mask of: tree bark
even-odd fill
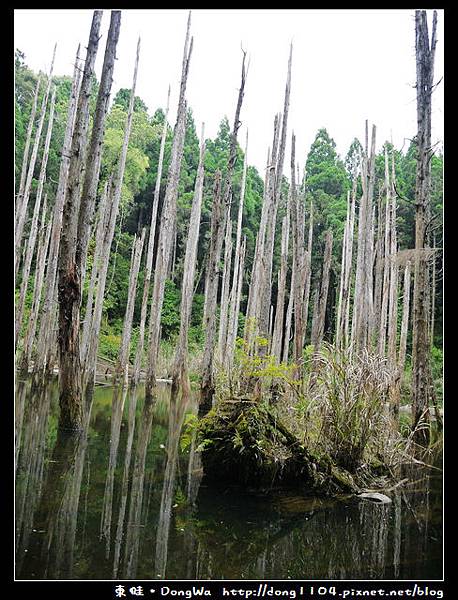
[[[321,282],[317,299],[317,313],[315,325],[312,329],[312,337],[311,341],[316,352],[318,350],[322,341],[324,333],[326,308],[328,295],[331,261],[333,237],[331,230],[328,230],[325,235],[325,244]]]
[[[177,206],[178,187],[183,151],[186,122],[186,105],[185,94],[193,43],[193,38],[190,39],[190,22],[191,14],[189,14],[183,55],[181,80],[176,122],[174,131],[167,185],[162,212],[155,268],[149,329],[149,346],[145,393],[147,398],[151,400],[155,393],[157,361],[160,338],[160,325],[166,278],[173,242],[172,236]]]
[[[69,168],[63,211],[63,218],[58,263],[59,332],[58,338],[59,352],[59,397],[60,411],[59,426],[64,429],[76,430],[81,429],[84,417],[83,406],[79,341],[79,314],[81,290],[75,260],[82,179],[86,154],[88,128],[89,124],[89,102],[95,59],[97,52],[102,11],[94,11],[78,103],[71,148]]]
[[[41,107],[40,118],[37,127],[26,179],[23,191],[23,195],[18,197],[17,204],[19,210],[16,216],[15,241],[16,258],[15,267],[15,275],[17,276],[20,260],[20,251],[25,223],[27,214],[28,205],[35,165],[37,159],[39,146],[46,113],[47,104],[52,82],[52,75],[56,50],[56,45],[55,45],[46,89],[43,98]]]
[[[144,347],[145,327],[146,321],[150,288],[154,246],[156,229],[158,205],[163,166],[164,154],[166,137],[168,124],[167,119],[169,110],[170,92],[170,87],[169,85],[166,110],[164,117],[164,124],[162,133],[158,165],[158,169],[154,194],[148,242],[147,256],[145,268],[145,275],[142,300],[139,330],[139,337],[137,347],[132,380],[133,385],[138,384],[140,377],[140,372]]]
[[[426,444],[429,439],[428,429],[417,427],[421,419],[429,421],[428,409],[434,393],[430,360],[430,346],[428,334],[428,318],[425,300],[427,283],[426,272],[426,261],[421,258],[421,250],[425,247],[426,214],[430,201],[431,169],[431,107],[433,86],[434,60],[436,41],[437,14],[434,10],[431,45],[429,41],[426,12],[417,10],[415,16],[417,113],[417,164],[415,194],[415,245],[413,311],[412,367],[413,381],[412,392],[413,424],[416,429],[414,439],[421,444]]]
[[[18,342],[22,325],[25,302],[26,295],[29,283],[29,278],[33,255],[34,255],[38,228],[38,221],[40,210],[41,201],[46,174],[49,151],[54,119],[55,99],[55,89],[54,87],[51,97],[47,131],[45,141],[34,208],[27,246],[26,254],[22,272],[22,278],[20,290],[20,295],[16,315],[15,341],[16,347]]]

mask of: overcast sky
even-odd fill
[[[302,169],[311,144],[319,128],[325,127],[336,142],[338,151],[343,158],[355,136],[363,141],[365,118],[377,126],[377,150],[388,139],[405,151],[416,130],[414,10],[344,9],[271,9],[192,9],[191,27],[194,43],[187,88],[188,105],[192,108],[198,134],[201,122],[205,121],[206,137],[215,138],[221,118],[226,115],[232,125],[240,80],[242,55],[241,46],[246,51],[250,62],[238,140],[243,147],[247,127],[249,131],[248,160],[263,174],[268,148],[271,143],[274,114],[282,110],[289,46],[293,41],[292,87],[288,130],[296,133],[296,156]],[[154,10],[127,9],[122,11],[120,39],[118,45],[112,96],[122,87],[131,87],[137,40],[141,36],[141,51],[136,95],[142,98],[153,114],[157,107],[165,107],[168,84],[172,88],[169,122],[174,125],[185,31],[188,11],[180,9]],[[57,52],[54,70],[55,75],[72,75],[74,58],[79,43],[86,47],[92,16],[92,10],[15,9],[15,46],[25,53],[25,61],[34,70],[49,70],[53,47],[57,41]],[[433,143],[443,141],[443,80],[433,94]],[[436,51],[435,82],[443,76],[444,10],[438,10],[438,42]],[[102,22],[102,36],[96,63],[96,75],[100,78],[110,11],[105,9]],[[288,174],[290,142],[288,142],[284,174]],[[432,23],[432,11],[428,10],[428,20]]]

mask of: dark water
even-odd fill
[[[197,407],[171,405],[167,386],[163,388],[157,402],[152,407],[143,402],[142,390],[113,391],[112,387],[95,390],[88,429],[78,437],[62,438],[57,435],[57,391],[55,382],[40,393],[31,394],[29,383],[18,382],[16,406],[16,579],[302,579],[442,579],[442,483],[440,470],[406,467],[409,484],[389,494],[394,502],[382,505],[352,498],[325,501],[282,490],[266,495],[245,490],[201,486],[201,468],[194,444],[183,453],[178,442],[183,421]]]

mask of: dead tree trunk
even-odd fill
[[[405,266],[404,272],[403,295],[403,303],[401,327],[399,348],[397,364],[399,372],[399,388],[401,387],[405,364],[409,321],[410,301],[411,270],[411,263],[409,259]]]
[[[430,360],[430,345],[428,335],[428,318],[425,300],[427,283],[426,270],[426,262],[421,255],[425,245],[426,215],[430,201],[431,173],[431,107],[433,86],[434,60],[436,41],[437,11],[434,11],[431,44],[429,40],[426,11],[417,10],[415,19],[417,90],[417,165],[415,195],[415,248],[413,310],[412,371],[413,376],[412,399],[414,427],[418,425],[421,419],[429,420],[428,409],[434,393]],[[415,440],[419,443],[427,443],[429,438],[428,430],[424,428],[416,428]]]
[[[56,50],[55,44],[46,90],[42,102],[40,116],[36,132],[27,174],[22,196],[18,196],[17,205],[19,210],[16,216],[15,241],[16,260],[15,265],[15,275],[17,276],[21,256],[20,251],[25,223],[27,215],[27,211],[35,165],[37,159],[39,146],[46,113],[47,104],[52,82],[52,75]]]
[[[38,183],[34,208],[23,269],[19,300],[16,315],[15,343],[18,344],[22,324],[25,305],[25,300],[29,282],[29,278],[33,255],[34,255],[38,228],[38,221],[43,190],[46,176],[46,172],[51,138],[53,127],[55,103],[55,87],[51,95],[50,109],[46,136]]]
[[[186,403],[190,395],[190,384],[187,363],[188,341],[188,333],[191,316],[192,304],[194,293],[194,284],[200,224],[204,177],[204,160],[205,152],[204,123],[202,126],[200,156],[196,179],[194,195],[190,218],[183,269],[183,277],[181,299],[180,329],[177,347],[176,347],[174,364],[172,372],[172,396],[175,400],[181,390],[181,402]]]
[[[176,122],[174,132],[167,186],[163,205],[155,267],[149,329],[149,342],[148,362],[146,378],[146,397],[151,400],[155,392],[157,361],[160,338],[160,325],[166,278],[173,244],[173,232],[177,205],[178,187],[184,143],[186,120],[186,102],[185,97],[186,87],[193,42],[193,38],[190,39],[190,22],[191,14],[189,14],[183,55],[181,80]]]
[[[16,199],[16,214],[20,214],[23,197],[25,184],[28,168],[28,161],[32,134],[35,121],[38,96],[41,80],[41,72],[38,77],[35,89],[31,112],[26,135],[26,140],[24,148],[21,172],[19,188]]]
[[[390,276],[389,260],[390,248],[390,218],[391,196],[392,189],[389,176],[388,149],[385,147],[385,215],[384,248],[382,264],[383,264],[383,280],[381,306],[380,324],[378,346],[378,350],[380,354],[385,355],[387,330],[387,322],[389,298]]]
[[[227,324],[229,305],[229,291],[232,257],[232,221],[230,217],[230,211],[229,209],[226,218],[226,229],[224,245],[225,245],[224,258],[224,262],[221,293],[220,306],[220,315],[218,339],[218,360],[222,363],[225,352],[227,339]]]
[[[105,123],[110,98],[117,47],[119,37],[121,18],[121,11],[111,11],[111,16],[98,95],[86,163],[86,168],[82,190],[81,202],[79,214],[76,256],[76,264],[80,274],[81,288],[85,278],[87,254],[99,179]]]
[[[288,266],[289,236],[290,224],[290,194],[287,202],[286,213],[282,223],[281,251],[280,266],[278,277],[278,285],[275,321],[271,345],[271,349],[270,353],[275,356],[280,363],[281,361],[281,355],[284,326],[284,310],[286,290],[286,282]]]
[[[132,330],[133,315],[134,313],[138,274],[140,265],[146,230],[144,228],[140,238],[136,238],[133,245],[130,271],[127,303],[121,340],[121,344],[116,369],[116,377],[120,377],[124,376],[124,385],[128,384],[128,369],[130,345]]]
[[[211,233],[207,267],[208,277],[206,321],[205,324],[205,345],[201,369],[202,373],[201,390],[200,414],[205,414],[211,407],[214,390],[213,355],[214,345],[216,333],[216,313],[219,267],[219,259],[223,240],[224,226],[224,204],[221,189],[221,175],[218,170],[215,175],[215,180],[211,221]]]
[[[244,161],[241,185],[240,198],[238,210],[236,239],[233,277],[230,298],[230,303],[228,323],[227,345],[225,355],[226,369],[232,364],[235,344],[235,340],[237,333],[238,317],[240,302],[241,287],[243,276],[243,265],[244,259],[241,258],[241,239],[243,211],[245,192],[246,187],[247,167],[248,135],[247,130],[246,139]]]
[[[45,268],[51,230],[51,223],[46,221],[47,198],[45,194],[41,216],[41,224],[39,236],[36,262],[37,266],[35,272],[34,282],[33,301],[29,317],[26,333],[24,339],[23,349],[21,359],[21,371],[28,372],[29,367],[32,356],[36,329],[40,305]]]
[[[81,428],[84,418],[82,397],[79,340],[79,313],[81,292],[75,258],[78,230],[78,222],[82,176],[86,154],[87,134],[89,123],[89,102],[95,59],[97,52],[102,11],[94,11],[79,99],[71,147],[69,170],[63,210],[62,230],[59,250],[58,269],[59,325],[59,382],[60,426],[64,429],[76,430]]]
[[[156,227],[160,188],[162,175],[164,154],[166,137],[168,124],[167,119],[169,110],[170,92],[170,87],[169,85],[166,110],[164,117],[164,124],[162,133],[158,165],[158,169],[153,200],[152,213],[151,217],[148,244],[142,300],[138,340],[132,380],[132,384],[135,385],[139,382],[144,346],[145,329],[150,288]]]
[[[138,68],[140,45],[140,38],[137,47],[132,86],[121,153],[114,176],[110,180],[108,186],[108,207],[105,212],[104,229],[105,233],[104,237],[100,269],[98,277],[96,300],[91,327],[91,333],[87,349],[84,368],[84,384],[91,387],[94,379],[98,344],[106,282],[108,271],[110,251],[113,240],[120,201],[127,154],[132,124]]]
[[[72,135],[74,127],[81,80],[81,72],[79,54],[80,45],[78,47],[75,62],[72,85],[67,114],[67,120],[62,149],[58,186],[54,204],[48,261],[44,286],[45,288],[43,305],[40,314],[40,324],[37,342],[37,350],[34,371],[36,375],[42,375],[52,368],[51,361],[52,351],[56,345],[55,341],[56,321],[57,289],[56,281],[58,256],[62,223],[63,206],[69,167]]]
[[[312,336],[311,340],[315,351],[319,348],[323,338],[324,333],[325,319],[327,301],[329,285],[333,238],[332,231],[328,230],[325,235],[325,244],[321,282],[317,299],[317,315],[316,320],[312,329]]]

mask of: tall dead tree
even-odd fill
[[[133,316],[135,305],[135,301],[138,275],[146,231],[144,228],[140,237],[134,236],[134,241],[132,249],[131,265],[130,269],[128,290],[127,303],[123,325],[121,340],[116,369],[116,376],[120,377],[124,375],[124,386],[128,381],[128,367],[132,329]]]
[[[426,11],[417,10],[415,14],[416,78],[417,102],[417,161],[415,195],[415,250],[414,273],[413,310],[412,367],[412,401],[414,426],[417,426],[421,419],[429,420],[428,410],[434,394],[430,360],[430,346],[428,332],[428,317],[425,299],[428,284],[427,279],[427,264],[422,255],[425,246],[426,230],[426,216],[430,202],[431,186],[431,114],[437,22],[437,11],[433,12],[433,18],[431,43],[429,37]],[[427,428],[416,428],[415,440],[420,443],[427,443],[429,437]]]
[[[41,81],[41,72],[37,79],[28,126],[27,128],[26,139],[24,148],[19,187],[16,198],[16,212],[18,215],[21,209],[26,178],[27,177],[29,153],[34,123],[35,123],[36,112],[38,97]]]
[[[110,251],[112,245],[117,217],[118,215],[129,142],[132,127],[140,48],[140,37],[137,46],[132,85],[121,153],[114,174],[109,178],[107,197],[107,207],[105,211],[103,228],[104,234],[101,253],[100,268],[97,277],[97,287],[96,298],[90,330],[90,335],[86,351],[84,370],[84,376],[85,384],[90,387],[94,381],[96,361],[105,290],[108,271]],[[90,314],[85,316],[90,319]]]
[[[40,316],[40,325],[37,340],[37,350],[33,373],[42,375],[52,368],[52,357],[55,346],[56,331],[57,281],[57,267],[62,221],[63,208],[70,158],[71,143],[81,82],[82,71],[79,56],[80,45],[78,47],[75,62],[71,90],[67,112],[67,120],[62,149],[58,185],[53,209],[52,226],[44,286],[44,296]]]
[[[52,75],[56,51],[57,43],[54,47],[53,55],[46,89],[42,101],[39,120],[35,134],[34,142],[22,195],[19,195],[17,199],[17,208],[15,234],[15,250],[16,254],[15,267],[15,274],[17,277],[21,256],[20,252],[26,219],[30,194],[32,185],[32,181],[40,143],[42,130],[45,120],[47,105],[52,83]]]
[[[34,255],[38,229],[38,223],[45,180],[51,138],[54,120],[55,98],[56,91],[54,87],[51,97],[47,131],[45,141],[34,207],[29,235],[27,242],[27,248],[22,273],[22,277],[19,300],[16,313],[16,320],[15,339],[17,344],[19,337],[22,324],[24,308],[25,308],[25,299],[29,284],[29,278],[32,261]]]
[[[247,129],[246,138],[244,160],[237,220],[237,222],[233,277],[230,295],[227,340],[225,358],[226,368],[232,364],[235,341],[237,333],[239,306],[240,308],[240,298],[243,276],[244,257],[242,258],[241,238],[242,232],[242,223],[247,174],[248,131]]]
[[[229,218],[232,199],[232,179],[237,158],[237,139],[238,131],[241,125],[240,116],[243,101],[246,79],[246,72],[245,65],[246,53],[243,52],[241,79],[230,142],[229,154],[223,190],[220,184],[220,174],[216,174],[215,178],[214,197],[211,221],[211,234],[207,268],[207,285],[206,292],[207,296],[204,315],[205,319],[205,345],[201,368],[202,375],[201,388],[201,403],[199,409],[200,414],[206,412],[211,406],[215,387],[214,380],[214,348],[216,340],[216,316],[219,270],[219,262],[226,222]]]
[[[193,200],[190,217],[183,268],[183,277],[181,295],[180,320],[180,329],[172,373],[172,397],[176,398],[181,391],[181,402],[187,403],[190,395],[190,385],[187,362],[188,350],[188,334],[191,317],[192,304],[194,293],[194,284],[201,213],[204,178],[204,161],[205,151],[204,124],[202,124],[200,154]]]
[[[157,361],[160,338],[160,325],[166,278],[173,244],[173,232],[177,205],[178,187],[184,143],[186,120],[186,102],[185,98],[186,88],[193,43],[193,39],[190,35],[191,12],[189,14],[183,54],[180,88],[176,122],[174,131],[167,185],[163,205],[156,258],[149,329],[149,345],[145,392],[148,399],[152,398],[155,392]]]
[[[316,303],[317,308],[316,317],[312,326],[312,332],[311,341],[315,350],[318,350],[323,338],[324,333],[326,309],[328,294],[330,274],[332,251],[333,235],[331,230],[327,230],[325,236],[325,246],[324,251],[322,272],[320,282]]]
[[[98,48],[102,11],[94,11],[88,44],[85,65],[78,102],[71,147],[69,169],[63,208],[63,216],[58,263],[59,332],[58,338],[59,352],[59,383],[60,427],[72,430],[81,428],[84,417],[82,399],[80,358],[79,353],[79,315],[81,290],[75,259],[78,230],[78,224],[82,179],[86,155],[87,137],[89,122],[89,101],[95,60]]]
[[[390,183],[388,150],[385,145],[385,207],[383,257],[381,260],[383,267],[383,280],[382,285],[381,308],[379,327],[378,350],[380,354],[385,355],[386,346],[388,309],[389,304],[390,272],[390,264],[389,260],[390,250],[390,227],[391,221],[390,217],[391,203],[391,197],[392,187]]]
[[[95,110],[94,119],[87,156],[85,173],[80,206],[78,224],[78,234],[75,260],[80,273],[80,280],[82,286],[85,278],[87,253],[96,199],[99,177],[106,117],[108,110],[112,84],[114,67],[116,56],[116,50],[119,38],[121,19],[121,11],[111,11],[111,16],[98,95]]]
[[[227,339],[227,323],[229,307],[229,301],[230,281],[232,257],[232,223],[229,210],[226,220],[226,230],[224,244],[224,263],[222,281],[220,304],[220,314],[218,338],[218,360],[223,362]]]
[[[147,253],[144,275],[144,281],[139,330],[139,334],[133,372],[132,381],[133,385],[137,384],[139,380],[144,347],[145,328],[147,315],[148,301],[150,289],[153,259],[153,254],[155,239],[158,207],[164,157],[165,144],[168,125],[167,119],[169,110],[170,94],[170,87],[169,85],[166,109],[164,116],[164,123],[162,133],[158,164],[158,168],[155,187],[149,233]]]

